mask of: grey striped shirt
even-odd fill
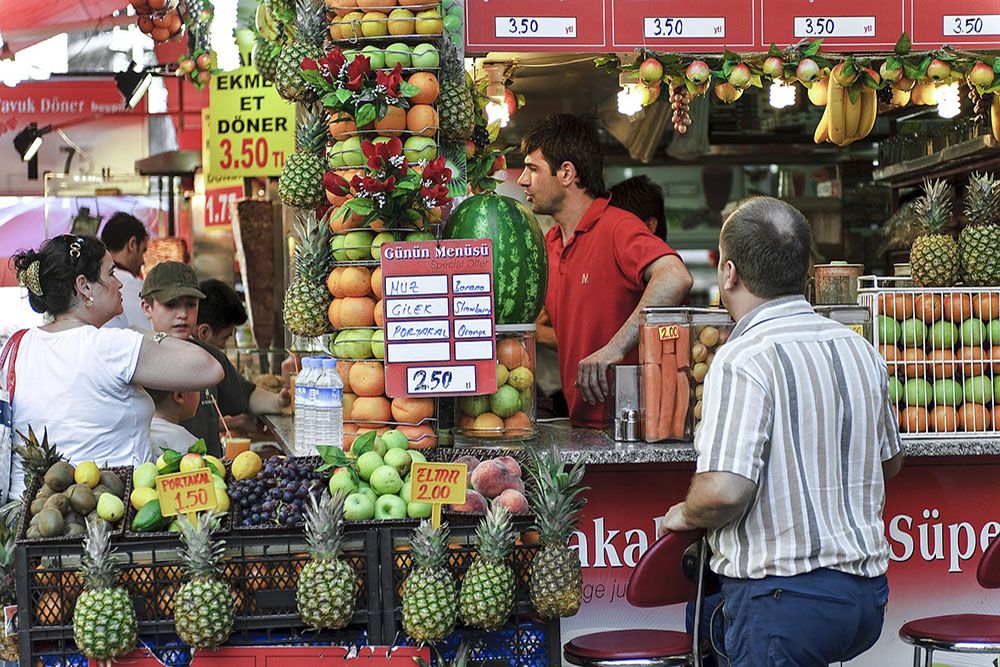
[[[881,463],[901,451],[896,415],[889,402],[887,365],[862,335],[815,313],[802,297],[784,297],[762,305],[741,319],[728,342],[719,349],[706,379],[703,406],[704,419],[695,438],[698,472],[723,471],[740,475],[757,484],[756,496],[744,514],[732,524],[710,531],[713,570],[727,577],[756,579],[771,575],[790,576],[826,567],[869,578],[886,573],[889,551],[883,526],[884,486]]]

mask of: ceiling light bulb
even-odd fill
[[[237,27],[237,20],[238,0],[214,0],[214,9],[211,28],[211,48],[216,54],[217,67],[225,72],[237,69],[241,66],[240,52],[235,39],[235,31]]]
[[[949,119],[957,116],[961,111],[961,102],[959,86],[958,82],[953,82],[949,84],[936,86],[936,96],[938,107],[938,113],[940,117]]]
[[[617,96],[617,104],[618,112],[627,116],[632,116],[638,113],[642,109],[643,95],[637,84],[628,83],[623,85]]]
[[[769,92],[769,104],[776,109],[780,109],[795,105],[796,101],[796,88],[779,81],[775,81],[770,85]]]
[[[500,127],[505,127],[509,124],[510,116],[509,108],[505,104],[494,101],[490,101],[485,108],[488,124],[498,122]]]

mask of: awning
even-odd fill
[[[127,7],[127,0],[61,0],[57,2],[27,2],[23,0],[0,0],[0,35],[9,49],[15,52],[59,33],[109,28],[113,25],[134,21],[134,17],[128,17],[123,13],[118,18],[112,17],[113,12]]]

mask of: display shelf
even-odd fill
[[[1000,166],[1000,153],[997,149],[1000,145],[995,138],[987,134],[946,148],[933,154],[885,167],[874,172],[873,179],[877,181],[887,181],[895,188],[919,184],[926,177],[945,177],[980,169],[991,169]]]

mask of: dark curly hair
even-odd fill
[[[239,326],[247,322],[248,316],[241,297],[233,288],[221,281],[214,279],[208,279],[200,282],[199,289],[204,293],[205,297],[200,303],[198,313],[198,324],[209,324],[215,332],[232,325]]]
[[[539,148],[554,176],[563,162],[570,162],[576,167],[578,186],[594,198],[607,197],[608,193],[603,178],[603,154],[600,137],[593,123],[573,114],[563,113],[553,113],[539,121],[529,129],[522,139],[521,146],[522,153],[526,156]]]
[[[59,315],[69,311],[77,300],[76,279],[81,274],[90,282],[101,282],[100,270],[102,261],[107,251],[101,240],[93,236],[59,235],[43,243],[39,250],[22,250],[13,256],[15,272],[25,271],[34,261],[39,260],[39,281],[42,292],[41,297],[28,290],[29,304],[35,312]],[[71,245],[79,241],[79,258],[71,255]]]

